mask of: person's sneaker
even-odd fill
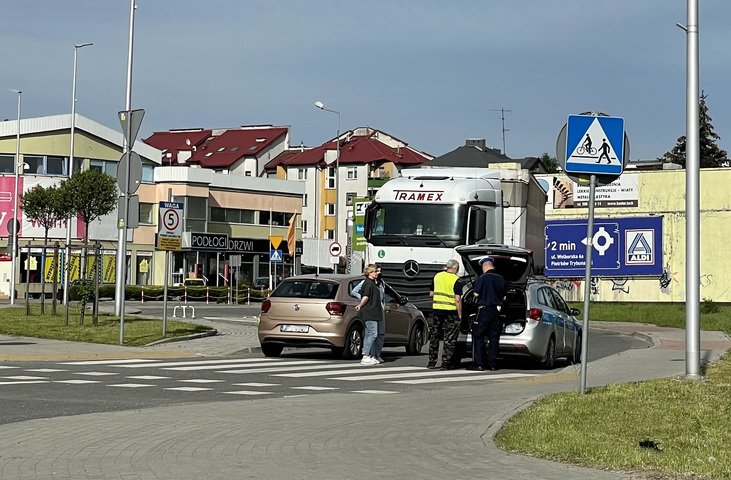
[[[375,357],[375,358],[379,364],[381,364],[385,363],[384,359],[383,359],[379,356],[377,357]]]
[[[426,368],[429,369],[436,369],[438,368],[436,364],[434,363],[429,363]]]
[[[374,357],[368,356],[363,356],[363,357],[360,363],[362,365],[378,365],[379,363]]]

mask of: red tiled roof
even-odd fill
[[[395,149],[370,136],[357,136],[351,137],[350,141],[341,140],[339,164],[360,164],[378,162],[390,162],[400,165],[415,165],[423,163],[431,159],[430,157],[406,146]],[[336,150],[335,139],[317,147],[302,151],[289,151],[281,154],[267,164],[264,169],[272,169],[282,165],[292,166],[301,165],[315,165],[324,161],[325,150]]]
[[[282,136],[287,134],[289,128],[283,127],[273,127],[271,128],[247,128],[226,130],[221,134],[211,138],[191,156],[189,163],[198,163],[204,168],[229,167],[242,158],[248,156],[255,156],[263,149],[270,145]]]
[[[147,138],[143,140],[146,144],[163,151],[172,153],[170,159],[163,154],[163,164],[172,163],[177,163],[177,157],[178,151],[191,151],[193,147],[199,148],[211,135],[212,131],[201,129],[199,130],[169,131],[167,132],[155,132]]]

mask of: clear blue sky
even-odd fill
[[[686,0],[616,0],[599,2],[582,0],[375,0],[363,1],[307,0],[138,0],[135,27],[133,107],[147,110],[140,137],[162,129],[199,127],[216,128],[252,124],[290,124],[292,144],[317,145],[335,135],[337,118],[313,107],[316,99],[341,112],[343,130],[367,124],[397,136],[415,148],[438,156],[457,147],[468,137],[486,137],[489,145],[502,147],[499,107],[506,108],[506,151],[512,158],[555,152],[556,137],[568,114],[594,110],[625,117],[632,159],[652,160],[671,148],[685,129],[685,35],[674,23],[686,23]],[[7,0],[3,2],[2,63],[0,74],[0,119],[16,117],[16,97],[8,88],[23,89],[23,117],[70,113],[73,43],[95,42],[79,52],[77,112],[117,130],[116,111],[124,110],[129,0]],[[731,4],[728,0],[702,0],[700,18],[701,86],[709,96],[710,113],[722,148],[731,149],[731,63],[729,59]]]

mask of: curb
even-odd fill
[[[502,414],[499,418],[491,423],[480,437],[485,445],[487,440],[491,441],[493,447],[503,451],[494,442],[494,438],[504,425],[506,421],[513,417],[517,414],[531,406],[536,401],[543,396],[539,396],[524,401],[523,403]]]
[[[208,331],[184,336],[176,337],[166,338],[144,345],[146,347],[162,344],[174,342],[184,341],[207,337],[212,336],[218,335],[218,331],[215,329],[213,329]]]

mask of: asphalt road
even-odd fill
[[[333,359],[327,350],[286,350],[281,358],[269,359],[258,353],[217,358],[123,360],[88,362],[32,362],[0,364],[0,425],[37,418],[47,418],[98,412],[111,412],[190,403],[288,397],[304,395],[322,395],[325,403],[327,393],[371,395],[395,395],[438,390],[482,383],[495,383],[497,388],[506,382],[551,381],[552,374],[560,373],[573,374],[578,372],[578,366],[560,362],[554,371],[537,370],[534,363],[504,360],[498,372],[471,372],[464,369],[444,372],[425,369],[426,355],[406,356],[402,348],[384,349],[385,364],[377,367],[360,366],[359,362]],[[598,330],[590,336],[590,361],[632,349],[648,348],[648,344],[641,339]],[[559,381],[563,375],[553,375]]]

